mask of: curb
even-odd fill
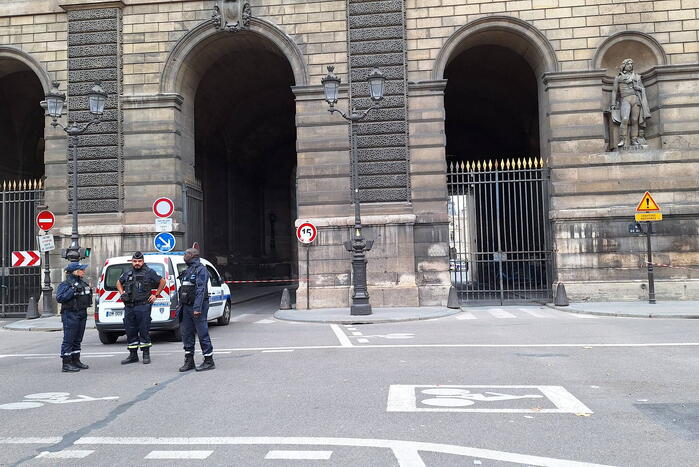
[[[333,324],[375,324],[399,322],[417,321],[435,319],[453,315],[462,312],[457,309],[453,310],[449,309],[448,311],[437,315],[405,317],[371,319],[360,316],[356,316],[339,319],[327,319],[323,318],[311,319],[295,319],[288,317],[283,317],[277,316],[282,312],[291,310],[279,310],[273,314],[274,318],[282,321],[286,321],[308,323]],[[304,313],[304,311],[298,311],[298,313]],[[297,311],[292,312],[297,313]]]
[[[661,319],[665,318],[670,319],[699,319],[699,314],[667,314],[645,313],[608,312],[590,311],[576,309],[574,308],[563,307],[547,304],[545,306],[552,309],[569,313],[593,315],[597,316],[614,317],[643,318],[648,318]]]

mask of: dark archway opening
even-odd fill
[[[540,165],[539,103],[537,79],[529,63],[519,54],[503,46],[483,45],[464,50],[446,68],[444,77],[448,80],[445,95],[450,231],[450,266],[452,282],[467,302],[497,303],[545,300],[550,296],[551,256],[548,228],[547,170]]]
[[[291,88],[294,84],[294,77],[288,61],[267,39],[241,36],[226,41],[227,53],[213,63],[203,75],[196,92],[195,107],[195,173],[201,183],[204,197],[204,235],[202,247],[206,256],[216,263],[228,280],[290,279],[296,277],[296,245],[293,227],[296,216],[295,175],[296,157],[295,100]]]
[[[0,59],[0,143],[0,180],[40,180],[44,175],[44,123],[43,110],[39,104],[44,98],[43,88],[40,81],[34,73],[18,61],[9,59]]]
[[[539,125],[537,80],[529,64],[518,54],[502,46],[485,45],[467,49],[450,62],[445,71],[445,77],[448,81],[445,93],[446,127],[448,162],[469,161],[539,156]]]

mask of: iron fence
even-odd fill
[[[36,240],[37,228],[35,224],[35,217],[38,212],[37,208],[43,201],[44,192],[41,180],[1,181],[0,189],[0,316],[5,317],[24,316],[28,301],[31,296],[35,297],[38,302],[41,291],[41,267],[12,267],[12,251],[19,251],[36,250]]]
[[[450,272],[452,282],[464,302],[493,303],[543,301],[550,299],[553,269],[548,207],[549,172],[541,158],[450,163],[448,174],[450,237]]]

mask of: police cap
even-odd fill
[[[84,265],[77,262],[71,262],[65,267],[65,271],[69,273],[71,273],[78,270],[85,270],[88,266],[89,265]]]
[[[143,259],[144,257],[142,252],[141,251],[137,251],[133,253],[132,258],[133,259]]]

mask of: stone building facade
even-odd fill
[[[348,124],[328,111],[320,81],[331,64],[342,81],[340,108],[370,106],[365,78],[374,65],[387,77],[386,98],[356,129],[360,195],[366,237],[377,239],[368,257],[369,289],[373,306],[444,305],[451,281],[447,175],[448,163],[524,157],[544,160],[551,174],[545,213],[551,230],[552,287],[560,280],[574,299],[636,299],[645,297],[645,239],[627,231],[637,202],[649,190],[662,208],[665,220],[655,224],[655,262],[669,266],[656,269],[658,298],[699,298],[699,3],[695,0],[622,1],[602,0],[147,0],[11,0],[0,3],[0,112],[14,112],[42,99],[55,79],[68,93],[69,120],[88,122],[86,95],[94,80],[101,80],[109,96],[104,119],[80,139],[78,181],[81,244],[93,247],[95,266],[107,257],[136,249],[150,250],[154,231],[151,203],[160,195],[175,200],[174,228],[180,250],[195,239],[229,279],[299,278],[298,308],[304,308],[308,272],[311,307],[348,306],[351,294],[350,257],[343,247],[353,224]],[[24,165],[26,151],[5,149],[3,178],[45,176],[46,204],[59,215],[60,241],[67,246],[70,229],[70,172],[64,132],[50,127],[50,119],[22,110],[40,130],[2,129],[3,143],[25,141],[39,162]],[[642,149],[617,150],[609,117],[610,95],[617,68],[624,58],[632,58],[645,86],[651,112]],[[294,224],[312,220],[320,229],[306,264],[305,251],[295,241]],[[226,13],[248,2],[250,16],[225,26]],[[223,25],[211,16],[223,10]]]

